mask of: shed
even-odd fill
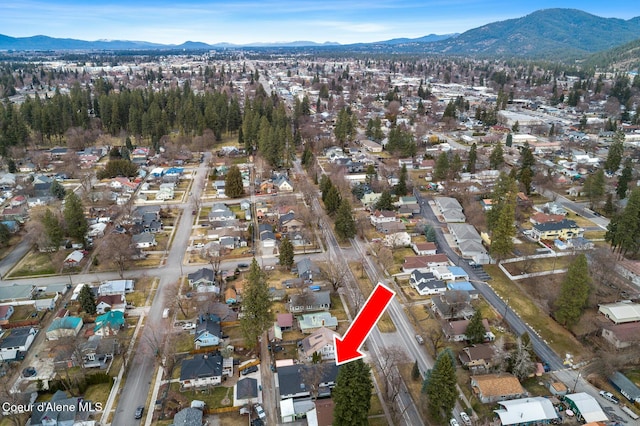
[[[584,392],[579,393],[570,394],[565,396],[565,401],[572,410],[577,414],[581,415],[586,423],[593,422],[597,422],[601,421],[605,422],[610,421],[602,409],[595,398]]]
[[[620,372],[616,371],[609,379],[613,386],[626,398],[633,403],[640,403],[640,388],[633,382]]]

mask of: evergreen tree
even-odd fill
[[[514,226],[515,216],[515,211],[517,200],[517,187],[514,179],[505,173],[501,172],[494,187],[494,192],[492,198],[492,208],[487,213],[487,222],[491,237],[491,255],[499,260],[504,258],[510,254],[513,249],[513,239],[516,233],[516,227]]]
[[[412,372],[411,375],[413,380],[416,381],[420,378],[420,372],[417,360],[416,360],[412,368]]]
[[[271,300],[265,274],[260,268],[255,257],[250,267],[247,281],[245,285],[243,293],[242,308],[243,315],[240,319],[240,325],[245,340],[245,344],[250,348],[255,348],[258,344],[258,338],[272,325],[273,319],[273,315],[271,311]]]
[[[449,168],[449,174],[450,178],[454,180],[458,180],[460,177],[460,173],[463,169],[463,165],[462,160],[457,152],[456,152],[453,157],[450,163]]]
[[[225,179],[225,195],[231,198],[239,198],[244,195],[244,191],[241,173],[237,165],[232,165],[227,172]]]
[[[604,169],[611,174],[613,174],[617,171],[620,166],[624,152],[624,142],[625,136],[622,131],[617,131],[615,135],[612,143],[609,148],[607,157],[604,164]]]
[[[554,315],[556,320],[561,324],[567,326],[571,326],[576,324],[580,318],[587,303],[591,288],[591,280],[588,267],[587,259],[584,254],[580,254],[572,263],[569,267],[566,275],[561,285],[560,294],[555,303],[555,310]]]
[[[506,139],[505,145],[508,147],[512,147],[513,143],[513,137],[511,133],[508,133]]]
[[[585,180],[583,187],[583,191],[585,195],[586,195],[590,202],[590,207],[594,209],[594,206],[600,202],[605,193],[605,184],[606,186],[604,171],[600,168],[596,173],[589,175]]]
[[[10,241],[11,235],[10,229],[4,223],[0,223],[0,247],[6,247]]]
[[[335,222],[335,229],[337,236],[343,239],[347,239],[352,238],[356,235],[357,230],[355,220],[353,216],[351,206],[348,200],[344,199],[340,203],[340,205],[337,211]]]
[[[51,194],[55,197],[59,199],[64,199],[66,194],[66,190],[65,189],[58,181],[54,179],[51,184],[50,189]]]
[[[628,157],[624,162],[624,166],[620,176],[619,176],[617,185],[616,192],[620,200],[621,199],[625,199],[629,184],[633,178],[633,170],[631,161]]]
[[[430,242],[435,242],[436,240],[436,231],[434,227],[429,225],[425,228],[425,236],[427,241]]]
[[[83,242],[88,229],[88,224],[84,213],[84,209],[81,200],[74,192],[70,192],[65,199],[64,212],[64,216],[67,233],[69,236],[78,242]]]
[[[429,412],[438,423],[444,424],[450,417],[458,397],[456,385],[457,383],[456,377],[455,362],[452,354],[447,349],[439,354],[434,365],[433,369],[429,371],[423,385],[422,392],[427,395]]]
[[[61,244],[63,240],[64,236],[64,231],[57,217],[53,214],[51,210],[47,209],[42,219],[42,223],[44,227],[47,237],[51,246],[57,250]]]
[[[640,188],[636,187],[630,193],[627,205],[621,213],[613,217],[608,225],[605,240],[610,243],[613,250],[617,250],[621,254],[626,255],[629,251],[635,256],[640,249]]]
[[[380,210],[394,210],[394,208],[392,198],[390,191],[386,189],[382,191],[381,195],[377,201],[375,205],[375,209]]]
[[[332,397],[335,405],[333,423],[334,426],[364,426],[368,425],[368,417],[371,403],[372,389],[373,385],[370,372],[370,367],[362,361],[362,358],[343,365],[339,369],[336,381],[336,385],[332,392]]]
[[[475,173],[476,169],[477,153],[477,146],[475,142],[471,145],[471,147],[469,153],[466,169],[468,173]]]
[[[483,323],[483,319],[480,310],[476,310],[473,315],[469,322],[465,332],[468,341],[472,344],[476,344],[484,342],[485,338],[485,329]]]
[[[491,169],[497,169],[504,164],[504,153],[502,145],[499,141],[492,151],[489,160]]]
[[[604,207],[603,206],[603,211],[606,216],[610,216],[614,214],[616,210],[614,205],[613,202],[613,196],[610,192],[607,196]]]
[[[323,174],[320,179],[319,186],[319,188],[321,192],[321,198],[323,202],[325,201],[328,194],[329,190],[333,185],[330,179],[327,175]]]
[[[17,171],[17,167],[15,162],[13,159],[9,159],[7,163],[8,171],[10,173],[16,173]]]
[[[78,301],[83,311],[90,315],[96,314],[96,303],[95,298],[92,291],[89,286],[85,284],[81,289],[78,295]]]
[[[294,261],[294,249],[293,245],[289,239],[285,236],[282,240],[280,244],[279,258],[280,264],[290,270],[293,265]]]
[[[396,195],[401,196],[402,196],[406,195],[408,190],[407,185],[408,172],[405,164],[403,164],[403,165],[400,172],[398,184],[395,187],[395,191]]]
[[[365,181],[367,185],[371,185],[373,182],[377,174],[375,167],[373,164],[369,164],[367,167],[365,172],[366,176]]]
[[[449,173],[449,161],[447,152],[442,152],[437,158],[433,174],[433,177],[435,180],[442,181],[446,179]]]
[[[339,192],[337,188],[333,186],[331,186],[328,191],[325,201],[325,208],[328,214],[332,214],[337,211],[341,203],[341,197]]]

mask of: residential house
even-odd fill
[[[84,257],[84,252],[80,250],[74,250],[64,259],[63,263],[65,267],[73,267],[78,266],[83,259]]]
[[[335,332],[324,327],[323,326],[302,340],[299,345],[300,359],[307,362],[311,362],[315,353],[319,354],[322,360],[331,360],[335,359],[335,353],[334,338]]]
[[[459,202],[454,198],[448,197],[435,197],[434,199],[436,207],[437,207],[444,221],[448,223],[455,223],[459,222],[461,223],[466,221],[466,218],[463,212],[463,209]]]
[[[293,232],[298,231],[302,229],[304,225],[302,221],[295,218],[295,213],[286,213],[288,214],[281,215],[279,219],[279,226],[282,233]]]
[[[143,233],[137,234],[132,236],[132,243],[136,245],[134,246],[139,249],[143,249],[148,248],[155,247],[157,244],[155,237],[152,233]]]
[[[613,303],[599,305],[599,312],[601,313],[615,324],[619,324],[631,322],[640,322],[640,304],[629,301],[621,301]]]
[[[602,333],[602,337],[617,349],[623,349],[640,343],[640,322],[627,322],[629,323],[615,324],[607,324],[603,326]]]
[[[64,391],[58,389],[48,402],[36,402],[31,410],[31,416],[29,421],[29,425],[34,426],[69,426],[91,424],[96,422],[88,419],[95,411],[89,408],[96,406],[78,396],[68,397]]]
[[[14,307],[11,305],[0,305],[0,325],[3,325],[8,323],[11,316],[13,315],[14,311]]]
[[[335,331],[338,326],[338,320],[328,312],[315,312],[301,315],[298,319],[298,326],[303,334],[309,334],[314,332],[321,328],[327,328]]]
[[[120,294],[124,295],[130,293],[134,291],[134,280],[129,280],[123,279],[121,280],[112,280],[103,282],[98,288],[98,296],[112,295],[116,294]]]
[[[550,424],[558,419],[559,416],[552,402],[549,398],[541,397],[529,397],[498,402],[503,408],[494,411],[500,419],[500,424],[505,426],[508,425],[539,425]]]
[[[99,296],[96,301],[96,314],[103,314],[109,311],[118,311],[125,312],[126,306],[126,300],[124,294],[120,293],[119,294],[105,295]]]
[[[202,268],[197,271],[189,274],[188,274],[187,278],[189,283],[192,287],[196,288],[200,286],[206,286],[213,285],[214,281],[214,273],[212,269],[206,268]]]
[[[440,280],[447,281],[460,281],[462,280],[467,281],[469,278],[468,274],[465,272],[463,268],[456,266],[449,266],[436,266],[430,268],[431,272],[434,274],[435,278]]]
[[[278,190],[278,192],[292,192],[293,190],[293,185],[285,175],[279,175],[274,181],[274,185]]]
[[[471,386],[474,392],[480,401],[485,404],[490,403],[518,398],[526,396],[526,392],[516,377],[510,374],[503,373],[501,374],[492,374],[471,376]]]
[[[398,233],[406,231],[406,225],[402,222],[397,221],[393,222],[384,222],[376,225],[376,230],[381,233],[386,235]]]
[[[450,321],[446,322],[443,326],[443,331],[446,337],[449,341],[460,342],[469,340],[465,333],[469,324],[469,320],[457,320],[455,321]],[[492,333],[487,319],[485,317],[482,321],[485,331],[484,337],[486,342],[490,342],[495,340],[495,335]]]
[[[321,310],[328,311],[331,307],[330,291],[318,291],[316,292],[306,291],[302,293],[291,295],[289,303],[287,305],[289,311],[293,313],[304,312],[323,311]]]
[[[366,150],[373,153],[378,153],[382,152],[383,148],[379,143],[366,139],[364,139],[360,141],[361,146]]]
[[[453,237],[460,252],[463,258],[471,259],[478,264],[487,264],[490,260],[488,253],[482,243],[482,238],[476,230],[474,226],[464,223],[452,223],[447,225],[450,233]]]
[[[384,210],[380,211],[381,210],[376,210],[370,217],[371,224],[376,227],[381,224],[384,223],[396,222],[397,220],[395,211]]]
[[[470,296],[465,292],[447,291],[431,299],[431,307],[438,316],[444,319],[470,318],[473,314],[474,311],[470,304]]]
[[[185,389],[219,385],[222,381],[223,369],[223,360],[222,356],[214,354],[197,354],[191,359],[184,359],[181,364],[180,381],[181,387]]]
[[[369,207],[375,205],[378,201],[382,194],[383,193],[367,192],[366,192],[360,200],[365,207]]]
[[[276,324],[280,329],[282,331],[291,331],[293,328],[293,321],[294,319],[292,314],[290,313],[278,313],[276,316]]]
[[[437,267],[441,267],[448,266],[450,263],[448,257],[444,254],[434,254],[436,255],[418,256],[409,256],[405,257],[404,262],[402,266],[403,272],[407,273],[411,273],[414,269],[427,269]]]
[[[203,426],[203,410],[196,408],[188,407],[182,409],[175,414],[173,420],[173,426]]]
[[[463,366],[469,369],[473,374],[486,373],[491,369],[494,363],[494,358],[496,354],[495,347],[489,343],[483,343],[465,347],[459,354],[459,358]]]
[[[82,317],[67,316],[62,318],[55,318],[47,329],[46,334],[47,340],[56,340],[67,337],[76,337],[82,328],[83,324]]]
[[[456,292],[456,291],[460,292],[464,292],[468,294],[471,299],[478,299],[479,295],[478,290],[474,287],[472,283],[468,281],[451,281],[446,283],[447,290]]]
[[[320,268],[310,259],[311,258],[306,257],[299,260],[296,264],[297,271],[298,277],[306,281],[313,281],[314,278],[318,279],[321,273]]]
[[[338,371],[338,367],[333,363],[325,363],[320,365],[315,364],[309,365],[304,365],[298,364],[278,367],[278,385],[281,400],[292,398],[296,399],[303,398],[307,398],[311,395],[311,391],[316,385],[309,383],[309,378],[320,375],[318,390],[318,397],[330,396],[330,391],[335,385]],[[317,370],[318,374],[313,371]]]
[[[533,225],[531,236],[537,241],[544,240],[554,240],[558,239],[567,240],[577,237],[581,237],[585,229],[580,228],[574,221],[565,219],[559,222],[550,222]]]
[[[437,245],[433,242],[420,242],[418,243],[414,242],[411,246],[417,256],[435,255],[437,251]]]
[[[554,215],[541,212],[537,212],[530,217],[529,221],[535,225],[549,223],[557,223],[562,221],[565,219],[565,215]]]
[[[32,327],[22,327],[16,328],[10,330],[9,334],[5,334],[0,342],[0,357],[3,361],[23,359],[33,342],[38,331]]]
[[[88,237],[100,237],[104,236],[104,232],[107,226],[107,224],[102,222],[98,222],[90,226],[88,231],[87,234]]]
[[[115,337],[103,337],[94,335],[89,337],[87,341],[80,346],[80,348],[82,355],[82,366],[85,368],[95,368],[106,369],[109,361],[112,360],[119,347],[119,343]]]
[[[125,326],[124,313],[120,311],[110,311],[97,317],[95,321],[94,332],[95,335],[103,336],[109,336],[117,334],[119,330]]]
[[[222,337],[220,318],[212,314],[200,315],[196,328],[194,341],[196,349],[200,349],[202,347],[217,346],[220,344]]]
[[[437,281],[433,273],[425,269],[414,269],[411,273],[409,280],[410,285],[416,290],[423,284],[430,282]],[[446,287],[443,282],[444,290]]]
[[[209,222],[232,220],[236,219],[236,215],[226,204],[222,203],[215,203],[212,207],[208,217]]]

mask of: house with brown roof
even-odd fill
[[[494,358],[496,355],[495,347],[490,343],[481,343],[477,345],[468,346],[462,350],[458,356],[462,365],[468,368],[471,372],[475,374],[488,372],[494,364]]]
[[[426,269],[433,268],[441,266],[450,266],[449,258],[444,254],[433,254],[435,255],[417,256],[406,256],[402,267],[404,273],[410,273],[416,269]]]
[[[395,211],[385,210],[376,210],[370,217],[371,224],[377,227],[378,225],[383,223],[394,222],[397,220]]]
[[[623,349],[640,342],[640,322],[629,322],[631,323],[613,324],[608,323],[603,326],[602,333],[603,338],[617,349]]]
[[[114,294],[110,295],[106,295],[98,297],[96,301],[96,314],[102,314],[109,311],[118,311],[125,312],[126,302],[125,298],[123,294]]]
[[[507,373],[499,374],[477,375],[471,377],[471,386],[473,391],[481,402],[486,404],[495,402],[524,397],[527,393],[515,376]]]
[[[538,224],[551,223],[555,223],[560,222],[565,219],[565,215],[553,214],[549,214],[541,212],[537,212],[530,217],[530,222],[535,225]]]
[[[282,331],[288,331],[292,329],[293,327],[293,315],[290,313],[278,313],[276,316],[276,321],[278,328],[279,326]]]
[[[318,353],[322,360],[330,360],[335,359],[335,350],[333,338],[334,338],[335,332],[324,327],[322,327],[305,338],[301,341],[299,355],[301,360],[308,362],[312,361],[314,353]]]
[[[437,251],[436,243],[432,242],[422,242],[418,243],[414,242],[411,246],[413,250],[418,256],[435,255]]]

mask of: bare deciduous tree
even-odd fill
[[[349,267],[345,262],[332,259],[328,252],[325,255],[325,261],[320,266],[321,275],[323,279],[330,283],[334,292],[337,292],[339,288],[343,287],[348,280],[350,273]]]
[[[132,260],[139,252],[133,243],[130,234],[108,234],[102,241],[100,245],[100,260],[105,261],[109,263],[116,268],[121,278],[123,278],[124,272],[129,266]]]

